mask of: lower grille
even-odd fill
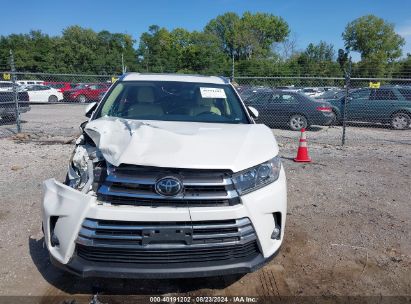
[[[256,239],[254,228],[248,218],[216,221],[194,222],[143,222],[117,221],[86,219],[83,223],[77,239],[77,243],[88,246],[103,247],[130,248],[137,248],[144,247],[157,248],[173,246],[182,248],[187,247],[200,247],[226,244],[230,244],[244,243]]]
[[[77,239],[77,255],[83,259],[95,262],[134,263],[149,263],[153,264],[172,263],[197,263],[215,261],[241,261],[251,259],[259,254],[256,235],[253,226],[248,218],[232,219],[232,220],[185,222],[141,222],[119,221],[86,219],[83,223]]]
[[[125,249],[99,248],[77,245],[77,255],[83,259],[95,262],[116,263],[151,264],[184,263],[205,263],[223,261],[229,263],[238,262],[244,260],[251,260],[260,253],[256,241],[252,241],[245,244],[215,248],[201,248],[181,250],[177,249],[145,250]]]

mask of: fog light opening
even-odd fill
[[[273,214],[274,223],[275,227],[271,235],[271,239],[280,240],[281,236],[281,227],[282,221],[281,212],[276,212],[274,213]]]
[[[271,235],[271,239],[274,239],[279,240],[281,236],[281,230],[280,226],[276,225]]]
[[[50,219],[50,243],[52,247],[59,246],[60,244],[58,237],[55,235],[54,230],[56,225],[59,218],[58,216],[51,216]]]
[[[61,245],[60,244],[58,237],[53,233],[51,236],[51,238],[50,242],[53,247]]]

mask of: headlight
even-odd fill
[[[89,153],[85,147],[79,144],[74,151],[71,157],[67,175],[68,175],[68,185],[73,188],[81,191],[86,192],[90,189],[91,184],[93,181],[93,163],[90,158]]]
[[[239,193],[241,195],[255,190],[273,182],[278,179],[281,167],[281,160],[279,156],[273,157],[273,159],[251,168],[237,173],[233,175],[233,180],[235,187]]]
[[[90,163],[88,154],[86,149],[82,146],[77,146],[72,155],[70,161],[68,171],[68,178],[69,182],[68,185],[73,188],[80,190],[84,188],[87,183],[89,179],[89,172],[90,168],[89,167]],[[92,168],[92,163],[91,166]]]

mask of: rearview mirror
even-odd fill
[[[89,118],[93,115],[92,114],[96,108],[97,106],[97,102],[93,102],[91,103],[86,107],[85,112],[85,116]]]
[[[248,111],[250,115],[253,119],[258,119],[259,115],[259,114],[258,110],[253,107],[249,106],[247,107],[248,109]]]

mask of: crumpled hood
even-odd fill
[[[228,169],[237,172],[271,159],[278,154],[278,146],[270,129],[260,124],[224,124],[189,122],[161,121],[139,121],[108,117],[104,117],[89,122],[85,128],[85,132],[89,135],[99,149],[106,160],[115,166],[122,164],[176,168],[209,169]]]

